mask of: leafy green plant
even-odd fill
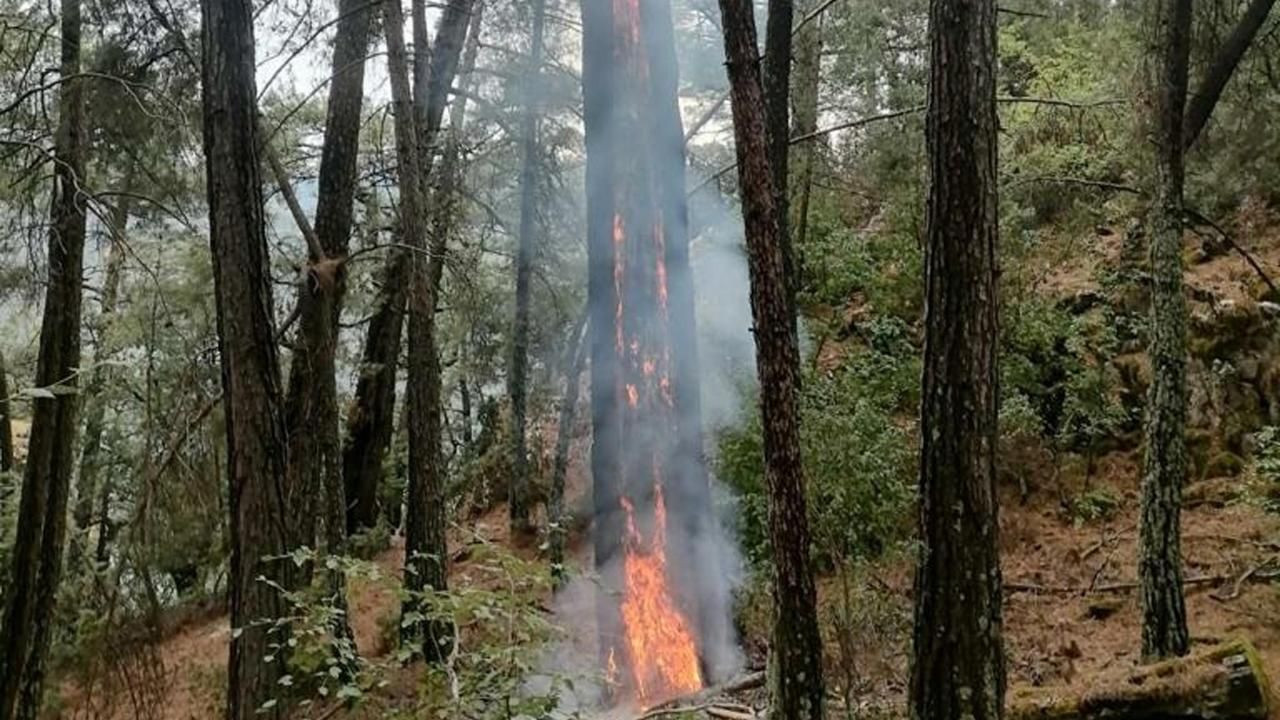
[[[914,454],[909,435],[893,416],[899,399],[892,394],[897,385],[890,378],[903,372],[886,355],[870,352],[836,375],[812,374],[805,378],[802,400],[801,441],[805,460],[809,513],[817,560],[831,566],[840,559],[876,556],[906,533],[906,516],[913,496]],[[749,560],[764,564],[769,556],[766,526],[767,499],[763,479],[763,450],[759,417],[753,417],[742,426],[725,432],[719,442],[718,473],[738,495],[737,529]]]

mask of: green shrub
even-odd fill
[[[830,566],[847,559],[875,556],[906,535],[908,510],[912,501],[915,458],[912,440],[893,414],[900,399],[892,394],[895,383],[885,377],[916,375],[914,361],[893,365],[886,355],[871,351],[837,374],[806,376],[801,401],[801,438],[807,485],[808,506],[816,560]],[[740,503],[737,530],[749,560],[758,565],[769,558],[767,531],[767,500],[764,485],[762,432],[757,414],[743,425],[721,434],[717,467],[721,478],[734,490]]]

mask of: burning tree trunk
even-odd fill
[[[916,571],[914,637],[909,701],[912,719],[961,718],[992,720],[1002,717],[1006,683],[1003,645],[995,467],[997,420],[997,226],[996,0],[934,0],[930,14],[930,78],[928,91],[927,148],[929,164],[925,257],[925,342],[922,381],[920,476],[920,555]]]
[[[280,485],[287,472],[288,446],[273,322],[269,256],[265,233],[256,102],[252,8],[249,2],[208,0],[202,3],[204,149],[228,460],[231,550],[229,587],[231,624],[235,631],[229,647],[227,719],[283,717],[282,703],[261,709],[281,691],[278,681],[285,663],[268,661],[272,646],[271,623],[285,614],[284,598],[260,577],[264,576],[287,588],[291,583],[281,563],[269,561],[290,551],[290,512]]]
[[[1143,612],[1142,657],[1153,660],[1186,653],[1190,646],[1182,584],[1182,559],[1180,549],[1181,496],[1187,473],[1185,434],[1187,409],[1186,346],[1186,303],[1183,290],[1182,257],[1184,158],[1184,108],[1186,103],[1191,24],[1191,0],[1159,0],[1151,6],[1152,51],[1146,61],[1151,105],[1147,119],[1156,146],[1152,157],[1155,173],[1154,199],[1149,218],[1152,311],[1149,353],[1153,374],[1148,400],[1139,546],[1140,597]]]
[[[84,244],[86,232],[85,200],[80,191],[85,176],[87,136],[85,130],[84,79],[80,77],[81,47],[81,11],[79,0],[62,0],[59,109],[48,247],[48,279],[40,337],[36,384],[50,394],[33,399],[34,409],[8,585],[4,588],[5,604],[0,630],[0,720],[33,720],[40,711],[45,668],[63,562],[68,496],[73,463],[72,450],[77,433],[76,371],[79,366]]]
[[[668,4],[662,0],[587,0],[582,7],[584,30],[583,83],[587,137],[589,284],[591,338],[595,563],[603,578],[598,607],[602,660],[609,672],[615,697],[649,703],[703,686],[705,607],[712,601],[699,587],[716,574],[699,542],[709,523],[709,499],[702,459],[691,280],[689,276],[682,131],[676,100],[673,28]]]
[[[799,354],[788,290],[780,216],[767,143],[767,123],[751,4],[743,0],[720,0],[727,66],[731,89],[736,151],[747,245],[765,455],[765,472],[769,501],[768,524],[774,562],[773,583],[774,619],[771,673],[775,673],[771,716],[819,720],[823,717],[824,690],[814,577],[809,555],[809,534],[799,433]]]
[[[538,83],[541,73],[545,0],[534,0],[529,67],[524,81],[525,107],[521,130],[522,155],[520,215],[518,250],[515,262],[515,315],[512,334],[512,354],[508,382],[513,424],[512,471],[508,493],[509,513],[512,532],[527,534],[531,531],[528,485],[529,481],[526,423],[527,381],[531,291],[530,283],[536,232],[536,213],[538,149],[538,114],[536,104],[540,101]]]

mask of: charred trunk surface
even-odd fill
[[[929,182],[925,255],[925,341],[921,415],[920,496],[920,555],[917,566],[914,637],[909,701],[912,719],[965,718],[992,720],[1002,717],[1006,678],[1003,646],[995,465],[997,421],[997,152],[995,94],[996,10],[994,0],[933,0],[930,13],[930,76],[926,127]]]
[[[0,719],[34,720],[40,711],[45,669],[63,560],[67,510],[77,426],[76,370],[79,366],[84,244],[86,232],[85,201],[79,190],[85,178],[87,136],[85,126],[83,79],[79,77],[81,57],[81,12],[79,0],[61,0],[60,92],[48,250],[48,281],[42,320],[36,376],[36,386],[52,391],[52,396],[35,398],[15,537],[0,634]]]
[[[1185,434],[1187,395],[1186,303],[1183,290],[1182,239],[1184,164],[1184,110],[1187,92],[1192,0],[1158,0],[1151,9],[1151,48],[1147,61],[1150,129],[1154,146],[1155,185],[1149,219],[1152,321],[1149,351],[1153,378],[1148,397],[1139,541],[1139,576],[1142,613],[1142,656],[1149,660],[1186,654],[1190,645],[1182,586],[1180,531],[1181,496],[1187,473]]]
[[[589,283],[596,566],[604,579],[597,604],[602,660],[611,669],[615,695],[650,701],[675,692],[697,689],[703,682],[697,584],[679,582],[683,574],[695,574],[698,561],[693,544],[710,513],[702,458],[691,279],[689,275],[682,132],[676,97],[673,26],[667,2],[584,2],[584,91],[587,135]],[[651,624],[641,619],[640,596],[654,600],[646,609],[665,620]],[[655,626],[667,634],[659,641],[642,630]],[[654,645],[666,649],[662,664],[654,657]],[[643,588],[637,581],[641,575],[654,581]]]

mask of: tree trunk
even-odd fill
[[[1183,121],[1187,90],[1192,0],[1161,0],[1152,4],[1149,27],[1152,34],[1147,62],[1150,131],[1154,144],[1154,189],[1149,221],[1152,309],[1149,352],[1153,375],[1148,401],[1139,547],[1139,577],[1142,612],[1142,656],[1149,660],[1187,653],[1189,642],[1183,593],[1180,542],[1181,495],[1187,472],[1186,445],[1186,305],[1182,284],[1182,229],[1184,168]]]
[[[421,147],[410,88],[400,7],[396,0],[386,0],[384,13],[397,140],[399,172],[401,235],[416,249],[410,261],[408,412],[409,454],[406,518],[405,583],[410,595],[403,606],[404,617],[424,611],[420,594],[447,589],[444,480],[441,464],[440,372],[434,335],[438,258],[427,259],[425,194],[426,180],[419,152]],[[437,32],[437,51],[432,58],[428,96],[428,111],[437,110],[426,120],[435,131],[439,126],[447,89],[451,86],[470,12],[471,0],[450,0]],[[429,661],[446,658],[451,646],[450,625],[438,619],[402,622],[402,643],[420,643],[421,652]]]
[[[305,513],[324,518],[324,547],[329,554],[343,553],[347,528],[345,491],[343,486],[339,410],[336,382],[336,354],[341,306],[345,293],[345,263],[353,221],[353,203],[356,190],[365,61],[375,11],[360,0],[344,0],[339,4],[324,138],[321,151],[315,226],[313,231],[299,211],[298,221],[304,235],[309,236],[308,266],[297,292],[298,330],[284,405],[290,445],[289,487],[299,500],[291,504],[300,510],[315,497],[323,500],[322,512]],[[326,574],[331,600],[341,611],[346,609],[345,576],[337,569]],[[352,642],[353,635],[344,613],[336,617],[333,632],[339,642]],[[314,520],[307,521],[299,531],[300,538],[314,536]],[[288,187],[288,178],[280,178],[282,188]]]
[[[1247,641],[1237,639],[1198,654],[1091,680],[1083,689],[1028,688],[1011,692],[1008,715],[1013,720],[1163,720],[1167,718],[1217,718],[1221,720],[1262,720],[1268,716],[1268,682],[1256,649]]]
[[[561,403],[557,427],[557,433],[548,503],[548,529],[549,559],[553,580],[557,588],[563,587],[567,579],[565,564],[565,549],[568,530],[564,510],[564,496],[566,475],[579,395],[580,377],[585,366],[587,345],[584,333],[587,317],[585,311],[574,327],[570,352],[566,353],[565,380],[565,390]]]
[[[0,720],[35,720],[41,708],[43,683],[63,562],[68,498],[77,426],[76,370],[79,366],[84,244],[86,232],[84,201],[79,192],[85,177],[87,137],[85,123],[83,79],[79,77],[81,58],[81,12],[79,0],[61,0],[60,92],[48,250],[48,281],[43,312],[36,376],[36,386],[52,392],[52,396],[35,398],[9,581],[6,589],[3,621],[0,625]]]
[[[929,169],[925,255],[925,337],[920,438],[920,554],[916,571],[914,636],[909,704],[912,719],[965,718],[996,720],[1002,716],[1006,682],[1003,644],[995,462],[998,402],[997,398],[998,304],[996,251],[998,243],[996,72],[996,8],[994,0],[933,0],[930,13],[930,75],[926,126]]]
[[[1191,148],[1207,123],[1225,88],[1242,58],[1263,26],[1276,0],[1253,0],[1214,58],[1198,88],[1187,104],[1182,137],[1184,148]]]
[[[716,570],[704,563],[710,554],[701,536],[711,520],[701,441],[692,281],[689,268],[683,134],[678,108],[673,24],[668,2],[583,2],[583,86],[587,157],[592,446],[595,564],[602,578],[597,598],[597,622],[602,663],[615,662],[619,684],[612,688],[615,699],[629,692],[642,703],[697,687],[708,667],[701,615],[709,600],[702,588],[713,583],[682,582],[683,576],[715,576]],[[660,626],[670,640],[666,665],[645,656],[641,628]],[[653,585],[628,584],[626,567],[658,562]],[[635,613],[652,612],[651,620],[623,624],[624,607]]]
[[[792,113],[791,138],[810,137],[818,131],[818,105],[821,74],[822,26],[823,21],[820,15],[797,30],[795,39],[793,81],[791,85],[791,99]],[[810,201],[814,174],[821,140],[815,139],[797,144],[791,151],[789,204],[792,254],[792,291],[797,291],[803,264],[803,249],[807,239]],[[813,10],[817,3],[809,0],[801,6],[802,16]]]
[[[126,193],[113,210],[111,222],[111,244],[107,253],[104,283],[97,331],[98,341],[94,356],[94,363],[82,400],[85,409],[84,439],[81,451],[75,503],[73,507],[73,531],[70,544],[69,565],[74,572],[80,572],[89,532],[94,520],[94,508],[98,498],[97,482],[100,469],[100,456],[106,407],[102,395],[114,374],[108,362],[115,349],[111,343],[123,263],[126,252],[124,244],[132,199]],[[133,168],[129,168],[123,187],[126,192],[131,189]]]
[[[202,5],[204,141],[211,244],[221,366],[229,480],[231,553],[229,590],[232,633],[228,671],[227,720],[283,717],[283,703],[279,701],[284,660],[269,662],[275,644],[283,640],[269,625],[288,611],[279,592],[259,578],[264,576],[286,588],[291,586],[286,563],[269,561],[291,551],[291,517],[295,509],[288,506],[288,446],[274,328],[269,254],[265,234],[257,120],[252,6],[242,0],[206,0]],[[277,703],[263,711],[269,700]]]
[[[7,370],[3,355],[0,352],[0,473],[6,473],[16,469],[16,460],[14,452],[10,403],[9,399],[10,393],[7,377]]]
[[[789,110],[791,87],[793,0],[768,0],[762,79],[765,107],[765,129],[778,217],[779,236],[782,247],[789,311],[793,316],[793,333],[798,331],[795,302],[795,284],[797,280],[789,219],[789,199],[788,188],[790,139],[791,135]]]
[[[744,0],[720,0],[731,94],[738,171],[747,247],[764,442],[769,534],[773,557],[774,623],[770,667],[777,680],[772,696],[771,716],[817,720],[823,717],[824,687],[821,640],[818,629],[814,577],[809,555],[810,541],[799,433],[799,355],[788,292],[780,209],[774,179],[778,174],[771,164],[766,101],[762,93],[752,5]]]
[[[541,101],[539,85],[543,52],[543,35],[545,0],[534,0],[529,64],[524,81],[524,114],[521,125],[522,165],[520,180],[520,216],[518,250],[515,262],[515,315],[512,332],[512,351],[508,384],[508,389],[512,411],[512,475],[509,485],[508,498],[511,529],[514,534],[529,535],[531,531],[528,484],[529,480],[526,417],[531,288],[530,282],[537,229],[538,137],[538,112],[537,103]]]
[[[458,73],[464,92],[458,95],[450,106],[449,139],[445,146],[435,188],[432,193],[431,220],[429,231],[433,257],[440,259],[433,266],[433,283],[439,289],[447,243],[459,216],[458,205],[459,190],[464,180],[462,169],[462,144],[468,96],[473,92],[476,80],[475,69],[479,48],[483,11],[483,0],[476,0],[473,6],[462,60]],[[465,372],[470,335],[460,349],[463,369],[459,384],[459,392],[463,417],[462,440],[464,447],[469,447],[472,441],[471,413],[471,394]]]
[[[378,513],[378,486],[382,476],[382,464],[393,433],[396,366],[399,356],[405,308],[410,286],[411,253],[399,248],[390,251],[381,274],[381,286],[365,341],[354,403],[348,417],[343,455],[344,481],[349,509],[348,528],[351,532],[376,525]],[[470,0],[450,0],[438,26],[435,51],[431,52],[426,89],[416,91],[421,110],[414,113],[423,120],[415,130],[420,133],[419,147],[429,150],[434,144],[461,52],[469,16]],[[419,169],[424,187],[433,163],[433,154],[428,151],[421,158]],[[398,243],[411,245],[424,239],[398,237]],[[424,38],[419,44],[425,49]]]

